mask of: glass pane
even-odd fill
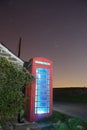
[[[47,69],[41,68],[37,68],[36,72],[39,73],[45,73],[49,74],[50,71]]]
[[[41,79],[39,78],[43,79],[46,79],[47,77],[47,75],[46,74],[42,74],[38,73],[36,77],[36,78]]]
[[[40,114],[49,113],[49,108],[36,108],[36,112],[35,110],[36,114]]]
[[[47,84],[50,84],[50,80],[47,80]]]
[[[39,79],[37,79],[36,82],[38,84],[46,84],[47,82],[47,80]]]
[[[49,96],[45,96],[41,95],[39,96],[37,96],[37,101],[44,101],[42,100],[48,101],[49,100]]]
[[[47,75],[47,79],[50,79],[50,75]]]
[[[49,69],[41,68],[37,68],[36,71],[36,85],[35,100],[35,113],[39,114],[44,113],[49,113],[49,112],[50,106],[49,108],[50,104],[50,81],[49,77],[50,73]]]
[[[49,91],[38,90],[36,94],[37,95],[49,95]]]
[[[35,102],[35,107],[49,107],[49,102]]]
[[[43,85],[36,85],[36,89],[41,90],[43,89],[43,91],[47,91],[49,89],[49,85],[41,84]]]
[[[50,80],[42,79],[36,79],[36,84],[45,85],[50,84]]]

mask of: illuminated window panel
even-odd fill
[[[44,85],[43,84],[45,85],[50,83],[49,80],[45,79],[37,79],[36,82],[36,84]]]
[[[49,94],[50,92],[49,93],[50,89],[50,84],[49,86],[50,82],[50,81],[49,77],[50,79],[49,75],[50,71],[48,69],[42,68],[37,68],[36,71],[36,85],[35,100],[35,113],[38,114],[49,113],[50,100],[50,96]]]
[[[38,78],[42,79],[46,79],[47,77],[47,75],[43,74],[42,76],[39,72],[36,78],[40,79]]]
[[[48,102],[36,102],[35,105],[35,107],[49,107],[50,103]]]
[[[39,91],[40,90],[36,90],[36,94],[34,95],[49,95],[50,94],[49,91],[45,91],[41,90]]]
[[[37,88],[40,92],[42,88],[44,90],[42,91],[47,91],[48,90],[50,86],[45,84],[40,85],[42,84],[38,85],[40,84],[36,84],[36,90]]]
[[[41,68],[37,68],[36,72],[40,73],[44,73],[49,74],[49,70],[47,69]]]
[[[49,108],[43,108],[37,107],[39,108],[35,108],[35,114],[40,114],[49,113]]]
[[[42,73],[42,76],[41,73],[37,73],[37,77],[35,78],[38,78],[45,79],[43,78],[48,79],[50,78],[50,75],[48,74]]]
[[[35,101],[49,101],[49,95],[38,95],[40,96],[36,95],[35,97]]]

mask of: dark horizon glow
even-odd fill
[[[0,41],[3,43],[11,50],[16,54],[17,54],[18,50],[18,46],[19,38],[22,37],[21,59],[28,61],[30,58],[35,57],[45,57],[51,59],[53,62],[53,86],[56,87],[82,87],[87,86],[87,4],[86,0],[32,0],[20,0],[1,0],[0,3]]]

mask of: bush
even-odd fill
[[[17,116],[20,109],[24,104],[24,97],[22,91],[23,86],[27,83],[30,83],[33,79],[32,75],[24,68],[23,67],[17,68],[17,66],[15,66],[11,63],[5,58],[0,57],[0,120],[1,124],[3,127],[4,128],[5,123],[6,123],[10,124],[8,122],[16,121],[17,120]]]

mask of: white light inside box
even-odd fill
[[[50,65],[50,63],[46,62],[39,61],[35,61],[35,63],[40,64],[46,65]]]

